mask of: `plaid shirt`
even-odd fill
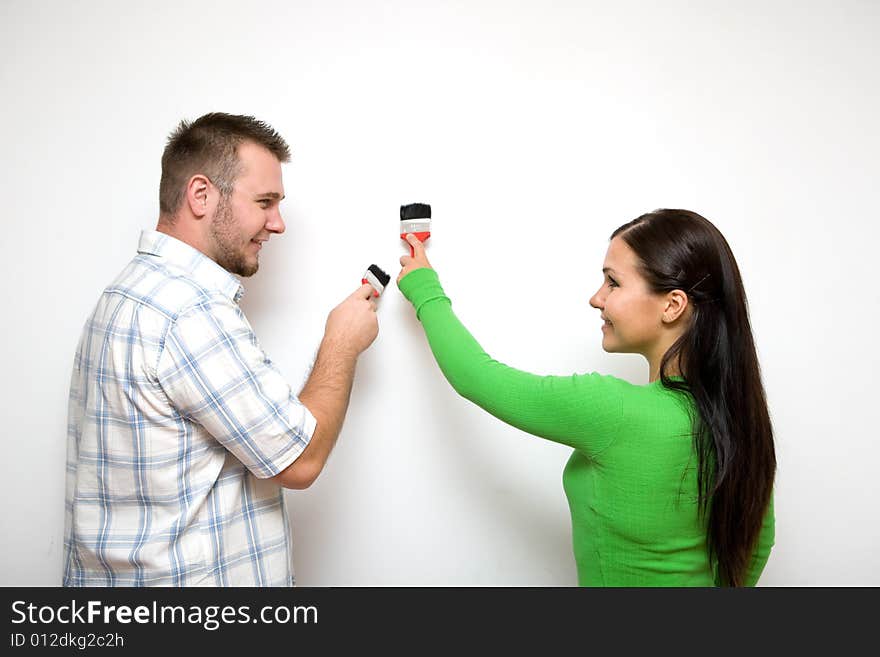
[[[315,430],[316,420],[299,401],[259,345],[237,302],[244,291],[236,278],[200,252],[167,235],[154,231],[143,231],[136,256],[102,295],[84,330],[75,357],[69,399],[64,586],[292,586],[289,549],[289,529],[282,488],[266,479],[280,473],[302,453]]]

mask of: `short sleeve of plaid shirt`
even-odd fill
[[[259,479],[277,475],[293,462],[307,446],[317,422],[306,407],[299,402],[280,373],[260,347],[254,333],[241,310],[231,299],[216,295],[202,300],[185,310],[171,323],[160,352],[156,375],[163,390],[180,415],[201,425]]]

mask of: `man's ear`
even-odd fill
[[[681,290],[673,290],[667,293],[666,297],[664,310],[662,316],[662,322],[665,324],[670,324],[674,322],[678,319],[683,316],[689,304],[689,299],[686,293]]]
[[[189,179],[186,189],[186,201],[192,213],[196,218],[201,219],[205,217],[210,206],[211,195],[213,191],[213,185],[209,179],[202,174],[196,174]]]

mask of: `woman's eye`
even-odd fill
[[[608,285],[613,288],[616,287],[618,287],[618,285],[614,279],[609,278],[608,281]]]

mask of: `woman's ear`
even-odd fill
[[[686,293],[681,290],[673,290],[666,294],[666,302],[662,316],[662,320],[664,324],[671,324],[683,316],[689,304],[689,299]]]

